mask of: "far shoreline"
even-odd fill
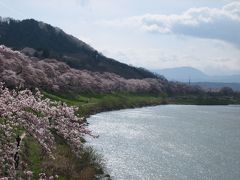
[[[108,109],[104,109],[100,111],[93,111],[92,113],[88,114],[83,117],[84,121],[88,123],[87,120],[89,118],[94,115],[101,113],[116,111],[130,109],[135,109],[139,108],[152,107],[164,105],[176,105],[193,106],[240,106],[240,103],[236,104],[216,104],[218,103],[214,104],[199,104],[195,103],[197,104],[191,103],[188,104],[184,103],[171,103],[161,102],[163,103],[155,104],[151,104],[139,105],[139,106],[137,105],[133,107],[129,106],[131,107],[116,108]]]

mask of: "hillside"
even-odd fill
[[[110,58],[106,57],[90,46],[82,41],[66,33],[62,30],[45,23],[37,21],[33,19],[28,19],[20,21],[7,18],[0,18],[0,43],[17,50],[22,50],[23,48],[25,53],[32,56],[36,56],[42,59],[47,58],[54,58],[60,61],[66,62],[70,67],[78,69],[84,69],[97,72],[109,72],[117,74],[125,78],[143,79],[144,78],[156,78],[157,76],[150,72],[142,68],[138,68],[126,65],[115,60]],[[27,50],[31,49],[30,52]],[[26,46],[28,48],[26,51]]]
[[[0,46],[0,81],[5,82],[8,87],[13,88],[17,87],[34,89],[35,87],[48,91],[62,93],[74,93],[76,94],[84,92],[91,92],[95,93],[106,92],[128,92],[139,93],[143,92],[156,93],[195,93],[201,91],[198,87],[192,87],[179,83],[171,83],[164,79],[157,78],[131,79],[126,79],[113,73],[105,72],[104,73],[98,72],[93,72],[86,70],[79,70],[71,68],[63,62],[60,62],[55,59],[47,59],[41,60],[35,57],[33,58],[26,56],[18,51],[14,51],[4,46]]]
[[[167,82],[159,79],[126,79],[115,74],[106,72],[102,73],[98,72],[93,72],[86,70],[78,70],[70,68],[67,64],[58,61],[54,59],[48,59],[42,60],[35,58],[31,58],[17,51],[14,51],[4,46],[0,46],[0,65],[1,63],[0,72],[0,81],[5,82],[8,87],[12,87],[33,88],[37,87],[44,90],[48,90],[56,92],[64,92],[62,93],[71,92],[77,93],[84,92],[110,92],[115,91],[138,92],[149,92],[153,91],[160,92],[164,92]]]

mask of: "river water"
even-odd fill
[[[130,179],[137,180],[145,179],[154,180],[203,180],[240,180],[240,106],[207,106],[173,105],[160,105],[162,106],[149,107],[108,112],[101,113],[92,116],[88,119],[89,127],[94,133],[100,135],[97,139],[88,138],[88,143],[100,152],[104,157],[109,174],[115,179],[119,179],[126,180]]]

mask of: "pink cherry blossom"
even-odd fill
[[[54,158],[53,150],[56,149],[53,131],[66,140],[73,152],[79,155],[82,147],[81,137],[86,134],[91,134],[84,124],[83,118],[76,116],[76,112],[77,108],[66,105],[68,104],[57,102],[53,102],[48,99],[44,99],[40,91],[36,89],[36,93],[33,93],[29,90],[20,90],[22,91],[10,90],[5,87],[3,83],[0,83],[0,154],[0,177],[8,176],[12,178],[16,176],[16,170],[14,164],[14,155],[17,150],[15,137],[17,138],[16,129],[20,128],[24,128],[27,134],[33,136],[39,143],[50,157]],[[29,176],[30,172],[26,171]],[[42,179],[45,176],[41,175]]]

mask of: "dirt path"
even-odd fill
[[[26,135],[25,131],[19,138],[19,136],[16,138],[17,142],[17,150],[15,154],[14,155],[15,165],[15,169],[18,169],[20,156],[19,157],[19,152],[21,144],[23,139]]]
[[[25,131],[20,137],[22,142],[23,139],[26,135]]]

